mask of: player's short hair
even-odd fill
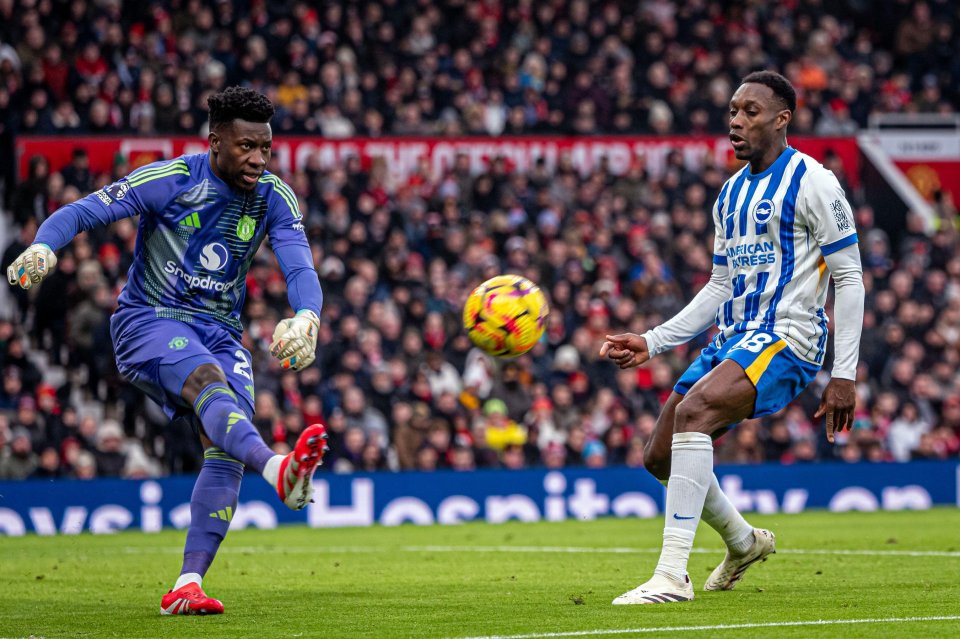
[[[240,119],[251,122],[268,123],[276,112],[272,103],[267,97],[252,89],[238,86],[232,86],[208,97],[207,102],[209,109],[210,128],[213,130],[221,126],[230,124],[233,120]]]
[[[781,74],[771,71],[757,71],[750,74],[743,78],[741,84],[752,83],[762,84],[768,87],[773,91],[775,95],[781,99],[788,110],[795,112],[797,103],[796,91],[791,83]]]

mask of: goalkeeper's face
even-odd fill
[[[269,123],[258,123],[237,119],[211,132],[210,139],[214,170],[218,177],[233,187],[245,191],[254,190],[271,157],[272,131]]]

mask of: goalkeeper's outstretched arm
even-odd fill
[[[8,282],[12,285],[27,289],[39,283],[54,270],[57,263],[55,252],[70,243],[79,233],[129,217],[140,213],[138,203],[134,197],[130,197],[128,206],[102,206],[92,198],[111,198],[102,189],[72,203],[63,206],[42,223],[32,244],[7,267]]]

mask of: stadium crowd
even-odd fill
[[[615,177],[602,167],[583,177],[563,159],[553,175],[540,164],[528,173],[510,171],[503,159],[493,159],[484,173],[471,175],[464,155],[447,174],[414,173],[404,183],[388,184],[382,161],[366,172],[355,162],[327,171],[310,169],[288,176],[299,198],[325,298],[317,364],[299,374],[281,371],[267,350],[276,320],[289,314],[282,275],[269,248],[263,246],[248,276],[245,346],[254,354],[256,425],[277,450],[286,450],[304,425],[324,417],[332,435],[329,469],[346,472],[363,470],[642,464],[642,446],[674,381],[709,335],[637,369],[620,371],[596,354],[603,335],[627,330],[641,332],[675,313],[710,276],[712,227],[709,208],[727,172],[709,164],[699,173],[688,172],[676,152],[661,180],[645,175],[641,166]],[[0,477],[120,475],[136,476],[193,470],[201,452],[187,423],[171,424],[117,375],[106,324],[133,253],[137,222],[127,218],[106,229],[81,235],[61,255],[57,271],[32,295],[10,290],[18,303],[12,317],[0,321],[0,446]],[[772,460],[795,463],[829,459],[882,461],[948,457],[960,453],[960,234],[956,231],[957,211],[942,198],[940,230],[928,237],[913,217],[903,238],[890,238],[875,225],[870,206],[855,207],[864,261],[867,299],[855,429],[835,447],[826,444],[821,427],[811,420],[826,373],[782,414],[741,424],[717,445],[720,462],[751,463]],[[494,360],[472,349],[459,320],[463,301],[474,285],[503,271],[520,273],[541,284],[552,305],[545,337],[531,353],[516,360]],[[39,191],[48,212],[80,194],[71,170],[24,184]],[[29,218],[2,257],[6,264],[32,240],[37,222]],[[41,370],[65,370],[58,387]],[[88,176],[95,189],[117,176]]]
[[[884,11],[858,2],[784,4],[644,1],[628,10],[616,2],[385,1],[352,6],[290,2],[152,2],[122,6],[116,1],[0,0],[0,152],[8,152],[17,133],[201,133],[207,94],[238,81],[262,90],[280,106],[274,132],[344,136],[559,133],[713,133],[725,131],[726,102],[739,77],[758,66],[782,70],[802,95],[792,133],[850,134],[877,111],[955,111],[960,83],[956,8],[946,0],[884,3]],[[285,177],[299,196],[325,297],[318,363],[299,375],[280,371],[267,351],[274,323],[288,313],[283,279],[267,246],[257,258],[248,278],[245,345],[255,356],[257,426],[278,451],[288,449],[303,425],[324,417],[332,434],[328,471],[642,464],[642,448],[673,382],[708,336],[635,370],[622,372],[596,356],[603,334],[628,330],[640,332],[677,312],[710,275],[711,205],[728,170],[714,165],[692,174],[676,153],[663,176],[655,180],[638,165],[619,177],[602,166],[585,176],[563,159],[553,173],[541,164],[522,174],[498,157],[480,174],[471,174],[465,157],[442,175],[425,166],[398,184],[378,161],[367,170],[354,161],[328,171],[315,166]],[[168,420],[115,372],[107,322],[132,256],[137,221],[125,220],[79,237],[61,254],[58,269],[36,292],[6,291],[14,303],[0,321],[0,477],[141,476],[196,470],[201,452],[189,424]],[[956,456],[960,450],[960,239],[950,198],[937,202],[941,223],[932,237],[911,217],[904,237],[889,237],[875,225],[872,210],[852,192],[864,261],[867,296],[856,428],[832,448],[811,418],[827,377],[822,376],[784,413],[742,424],[717,444],[718,461],[735,463],[904,460]],[[553,308],[545,338],[528,357],[497,362],[472,350],[460,324],[461,304],[473,285],[503,271],[522,273],[542,285]],[[32,240],[39,222],[60,206],[115,180],[131,168],[119,157],[112,174],[93,175],[81,151],[68,167],[52,173],[43,157],[30,158],[30,176],[15,187],[5,174],[4,205],[19,234],[2,254],[4,266]]]
[[[955,112],[960,105],[960,62],[957,33],[960,15],[952,0],[883,0],[879,2],[802,0],[790,3],[646,0],[639,2],[488,0],[341,2],[172,0],[122,4],[119,0],[1,0],[0,5],[0,113],[4,130],[35,134],[111,133],[195,134],[204,122],[207,94],[241,81],[268,94],[281,108],[276,133],[321,133],[330,139],[350,136],[560,133],[723,133],[727,100],[738,80],[756,67],[782,71],[798,88],[800,100],[793,133],[848,134],[866,125],[870,114],[890,112]]]

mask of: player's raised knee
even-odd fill
[[[717,424],[724,423],[722,416],[726,411],[726,403],[723,398],[712,393],[692,389],[677,406],[674,428],[674,433],[687,432],[703,432],[709,434],[714,430]]]
[[[208,386],[215,383],[226,383],[226,378],[222,369],[214,363],[207,363],[199,366],[190,373],[181,391],[181,396],[192,404],[198,395]]]

